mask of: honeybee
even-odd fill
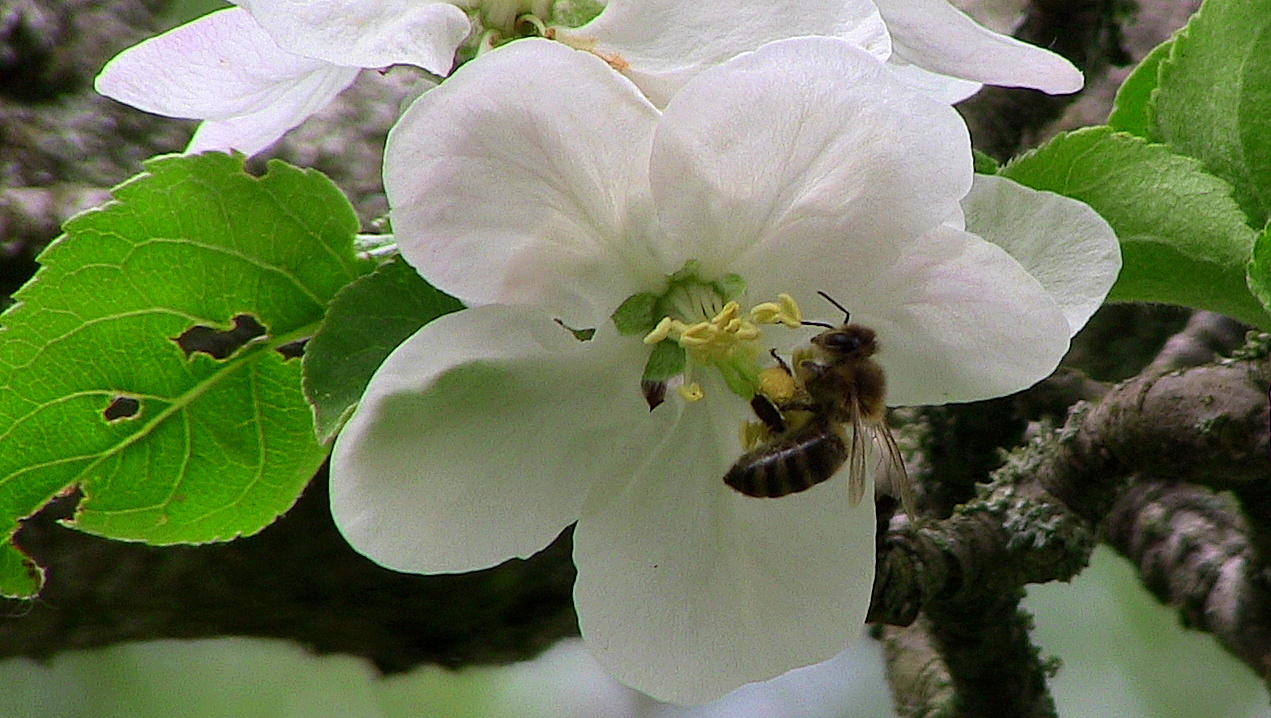
[[[850,322],[850,312],[823,292],[817,292],[845,314],[841,326],[806,321],[802,324],[826,328],[811,340],[810,345],[796,350],[792,356],[793,370],[773,352],[779,366],[766,370],[779,388],[758,392],[750,403],[759,421],[751,423],[743,439],[749,448],[727,472],[724,482],[743,494],[756,497],[779,497],[802,491],[827,480],[847,463],[850,504],[857,505],[864,495],[870,441],[880,446],[882,462],[892,469],[893,480],[907,513],[913,514],[914,498],[898,445],[886,421],[885,378],[881,366],[871,358],[879,348],[874,329]]]

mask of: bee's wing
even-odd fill
[[[860,403],[854,400],[849,402],[850,410],[849,422],[852,432],[849,445],[847,458],[849,503],[852,507],[858,505],[864,496],[867,467],[868,445],[868,437],[871,431],[862,417]]]
[[[892,484],[899,495],[903,508],[912,521],[916,516],[916,500],[911,480],[907,473],[903,457],[892,432],[885,419],[872,424],[873,436],[882,448],[881,467],[885,470],[888,465],[892,469],[889,473]]]

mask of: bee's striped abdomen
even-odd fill
[[[756,497],[779,497],[803,491],[830,478],[846,460],[848,452],[841,434],[826,422],[815,421],[773,443],[758,447],[745,453],[730,469],[724,479],[729,486],[746,495]]]

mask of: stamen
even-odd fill
[[[756,361],[761,352],[763,325],[782,325],[795,329],[803,325],[801,313],[793,297],[787,293],[778,294],[774,301],[761,302],[745,313],[739,301],[724,298],[737,295],[715,284],[701,282],[687,269],[670,277],[668,291],[660,297],[650,295],[641,324],[647,327],[653,311],[666,312],[643,337],[643,343],[652,346],[674,341],[679,363],[673,373],[681,377],[675,391],[687,402],[700,401],[705,396],[701,385],[692,380],[695,371],[707,366],[718,371],[730,391],[748,400],[760,394],[776,401],[789,401],[797,391],[787,368],[762,370]],[[739,277],[733,283],[738,293],[745,288]],[[758,440],[752,428],[752,435],[744,441],[753,443]],[[658,374],[658,381],[666,381],[671,376]],[[670,344],[660,349],[673,349]]]
[[[791,295],[784,293],[779,293],[778,298],[780,303],[781,311],[779,318],[781,323],[790,328],[799,328],[802,324],[802,319],[801,310]]]
[[[704,393],[700,386],[696,381],[686,385],[681,385],[677,387],[677,391],[682,398],[689,402],[694,402],[698,401],[704,397]]]
[[[730,326],[729,332],[738,340],[745,341],[758,339],[761,335],[761,331],[759,327],[754,324],[747,322],[740,322],[740,320],[733,320],[739,324],[734,328]]]
[[[740,311],[740,305],[735,301],[729,301],[724,306],[722,310],[712,318],[711,323],[716,325],[727,324],[736,319]]]
[[[647,345],[654,345],[666,339],[669,335],[672,329],[675,320],[670,317],[663,317],[652,331],[644,337],[643,343]]]
[[[756,305],[751,311],[751,320],[758,324],[781,324],[791,328],[798,328],[802,322],[801,311],[792,296],[786,293],[780,293],[778,297],[778,302],[766,302]]]
[[[701,322],[696,324],[684,327],[680,332],[679,343],[686,348],[705,346],[715,342],[719,336],[715,326],[706,322]]]
[[[759,324],[773,324],[778,323],[778,319],[780,312],[780,308],[778,304],[773,302],[764,302],[754,306],[751,310],[751,320]]]

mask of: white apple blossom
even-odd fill
[[[596,53],[634,81],[660,107],[691,77],[732,57],[778,39],[808,35],[839,37],[857,44],[886,60],[910,82],[950,102],[968,96],[983,82],[1039,88],[1051,92],[1075,92],[1082,84],[1081,74],[1062,57],[986,30],[942,0],[615,0],[605,3],[573,0],[235,0],[239,7],[215,12],[124,51],[105,66],[95,85],[100,93],[157,114],[205,120],[186,152],[235,149],[253,155],[331,101],[362,70],[409,64],[441,77],[451,72],[457,52],[468,55],[527,34],[541,34]]]
[[[983,84],[1037,89],[1052,94],[1068,94],[1078,92],[1084,84],[1084,77],[1068,60],[1054,53],[989,30],[945,0],[874,0],[891,35],[893,52],[888,62],[905,82],[947,102],[958,102],[975,93]]]
[[[583,49],[589,49],[612,61],[658,105],[662,106],[684,82],[705,68],[773,40],[806,35],[840,36],[889,61],[889,67],[905,82],[950,104],[967,98],[985,84],[1038,89],[1055,95],[1080,91],[1084,76],[1064,57],[985,28],[945,0],[872,0],[851,15],[836,16],[820,3],[800,3],[724,2],[683,2],[679,0],[612,0],[595,20],[575,29],[560,29],[555,36]],[[880,16],[885,29],[881,36],[874,17]],[[855,25],[840,24],[850,17]]]
[[[387,568],[422,573],[465,572],[536,553],[574,522],[575,604],[583,638],[602,666],[628,684],[664,700],[702,703],[741,685],[835,656],[861,631],[873,583],[875,518],[871,500],[852,506],[843,473],[805,491],[776,499],[748,498],[725,485],[723,475],[741,453],[737,430],[752,416],[742,379],[811,335],[810,329],[762,325],[737,310],[736,300],[770,309],[782,293],[832,322],[841,318],[814,293],[825,290],[879,335],[892,405],[971,401],[1023,389],[1051,372],[1064,352],[1077,317],[1102,300],[1120,265],[1109,226],[1079,203],[989,181],[971,207],[960,206],[973,184],[968,131],[954,110],[899,83],[876,57],[839,39],[801,38],[777,42],[698,74],[662,111],[596,56],[541,39],[515,42],[471,62],[411,106],[389,137],[384,175],[400,252],[425,278],[471,307],[427,324],[387,357],[334,446],[331,469],[333,515],[352,546]],[[1018,226],[1020,254],[1064,266],[1041,283],[1007,252],[960,226],[991,228],[994,190],[1013,203],[1051,207],[1039,224]],[[673,391],[652,410],[641,384],[659,347],[688,356],[680,382],[698,384],[701,397]],[[664,316],[723,338],[704,347],[646,334]]]

